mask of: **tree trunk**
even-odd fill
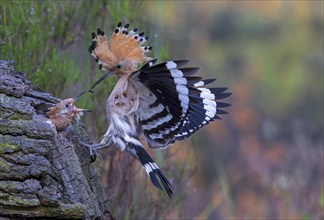
[[[88,143],[89,139],[80,122],[78,122],[67,128],[62,132],[58,133],[55,128],[41,119],[40,114],[45,109],[60,100],[47,93],[41,92],[32,87],[22,73],[16,72],[9,62],[0,60],[0,217],[39,218],[90,219],[113,219],[109,207],[109,201],[102,188],[90,163],[90,158],[88,149],[81,145],[80,140]]]

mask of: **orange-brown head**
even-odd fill
[[[63,100],[58,103],[54,106],[50,108],[47,114],[50,120],[56,127],[58,131],[62,130],[70,124],[71,124],[73,120],[78,119],[82,116],[84,112],[88,112],[91,110],[77,108],[74,104],[76,100],[75,98],[70,98]]]
[[[136,28],[128,31],[129,24],[124,25],[120,22],[115,29],[109,41],[103,31],[98,28],[97,31],[97,35],[94,33],[92,33],[92,43],[89,48],[90,54],[95,57],[96,61],[99,65],[99,69],[105,70],[117,75],[121,75],[126,74],[128,75],[137,70],[139,64],[150,59],[147,55],[152,48],[151,46],[144,46],[144,44],[148,38],[144,36],[144,32],[138,34]]]

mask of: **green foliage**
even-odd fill
[[[301,97],[295,94],[303,94],[303,92],[306,88],[307,78],[310,76],[307,73],[307,66],[301,60],[305,59],[305,52],[308,46],[301,43],[300,37],[291,38],[291,31],[296,32],[296,36],[300,36],[305,39],[310,39],[305,30],[296,27],[296,29],[289,29],[290,32],[283,30],[280,37],[276,37],[267,44],[264,42],[257,42],[250,50],[250,56],[254,58],[254,62],[258,63],[261,72],[259,81],[260,81],[259,85],[257,88],[260,92],[258,95],[258,100],[263,100],[258,103],[268,114],[272,114],[276,112],[290,112],[291,108]],[[268,105],[276,99],[276,105]]]
[[[52,92],[56,95],[61,95],[59,91],[62,91],[65,86],[69,83],[75,81],[79,72],[72,60],[68,60],[68,56],[64,49],[68,44],[69,46],[79,33],[73,31],[69,31],[72,25],[69,19],[73,14],[77,13],[70,3],[62,4],[57,5],[53,2],[13,1],[6,1],[2,3],[0,8],[1,14],[0,44],[1,48],[1,59],[10,59],[14,60],[16,69],[25,73],[36,85]]]
[[[143,2],[141,1],[117,1],[119,3],[112,4],[112,2],[106,5],[107,10],[113,19],[118,19],[114,21],[116,22],[115,23],[119,21],[121,18],[133,20],[136,19],[138,19],[140,16],[141,15],[140,10],[133,10],[142,8],[143,4]]]
[[[319,198],[319,204],[321,208],[324,208],[324,188],[323,188],[320,193]]]
[[[84,39],[82,48],[84,44],[83,52],[88,55],[87,48],[91,41],[90,34],[100,26],[104,29],[113,27],[120,19],[125,18],[135,20],[139,14],[138,10],[132,10],[141,8],[141,2],[121,1],[104,1],[100,2],[88,1],[2,1],[0,8],[0,35],[1,59],[10,59],[15,61],[15,68],[27,74],[27,77],[31,79],[35,85],[58,96],[64,96],[65,89],[70,85],[74,83],[80,82],[80,79],[91,80],[82,69],[90,70],[90,62],[81,62],[87,64],[86,66],[78,65],[72,56],[71,47],[80,47],[80,39]],[[88,34],[83,38],[83,33]],[[90,60],[88,56],[86,60]]]

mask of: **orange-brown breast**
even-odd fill
[[[68,125],[72,123],[72,119],[65,117],[66,118],[60,117],[56,117],[58,118],[53,118],[49,120],[55,125],[55,126],[57,130],[57,131],[61,131],[65,129]]]

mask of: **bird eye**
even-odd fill
[[[118,63],[117,68],[119,68],[120,70],[121,66],[120,63],[119,65]]]
[[[69,106],[69,104],[66,104],[65,107],[68,108]]]

